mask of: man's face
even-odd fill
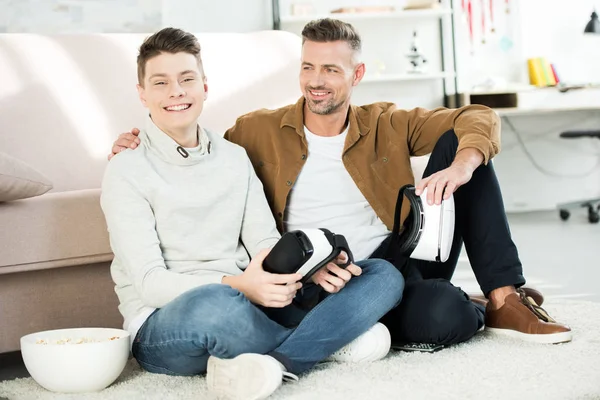
[[[300,76],[300,84],[308,107],[311,112],[321,115],[328,115],[338,111],[341,107],[349,104],[353,86],[358,84],[364,72],[364,64],[358,64],[354,59],[354,52],[348,43],[343,41],[325,42],[315,42],[306,40],[302,48],[302,60]]]
[[[162,53],[146,62],[143,86],[138,85],[139,96],[144,106],[148,108],[153,121],[161,130],[181,130],[186,129],[195,124],[202,111],[207,92],[204,76],[200,70],[197,59],[191,54],[185,52],[173,53]]]

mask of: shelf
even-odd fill
[[[337,13],[293,16],[281,16],[281,24],[300,23],[306,23],[312,20],[324,18],[329,18],[338,19],[346,21],[356,21],[382,19],[403,19],[426,18],[439,17],[452,14],[451,9],[443,8],[429,9],[407,10],[403,10],[392,12],[376,12],[354,13]]]
[[[454,73],[444,72],[436,72],[434,73],[429,73],[415,74],[417,73],[392,74],[366,75],[361,82],[368,83],[384,82],[405,81],[430,80],[437,79],[452,78],[456,75]]]
[[[534,115],[541,116],[541,114],[550,114],[554,115],[559,112],[588,112],[592,111],[596,112],[600,110],[600,106],[588,105],[583,106],[570,106],[564,107],[560,106],[541,108],[514,107],[510,108],[494,108],[493,110],[501,117],[519,116]]]

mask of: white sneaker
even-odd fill
[[[391,342],[391,336],[389,331],[386,326],[381,323],[377,323],[363,334],[327,358],[325,361],[350,362],[351,363],[370,362],[377,361],[384,358],[390,352]]]
[[[283,380],[299,380],[296,376],[286,372],[284,367],[277,360],[270,356],[258,354],[246,353],[231,359],[222,359],[211,356],[208,360],[206,377],[208,389],[219,397],[237,400],[257,400],[267,398],[281,386]]]

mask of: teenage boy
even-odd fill
[[[343,269],[332,263],[312,280],[317,284],[336,278],[340,291],[321,298],[319,305],[309,310],[296,306],[319,286],[309,284],[302,292],[299,274],[277,275],[262,270],[262,260],[280,237],[261,185],[243,148],[205,130],[196,123],[208,94],[197,38],[179,29],[166,28],[149,37],[140,47],[138,58],[138,90],[141,101],[149,111],[146,127],[140,134],[143,143],[137,149],[122,152],[109,163],[103,181],[101,203],[107,222],[114,259],[111,269],[126,329],[131,333],[133,355],[144,369],[152,372],[179,375],[194,375],[206,372],[209,390],[233,398],[257,399],[267,397],[279,387],[284,376],[294,377],[335,353],[340,360],[353,353],[366,360],[383,358],[389,349],[389,332],[377,321],[400,302],[404,282],[402,276],[390,262],[377,259],[359,261]]]

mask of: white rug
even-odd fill
[[[494,339],[482,333],[467,343],[432,354],[393,352],[384,360],[375,363],[358,365],[342,364],[324,364],[302,377],[299,383],[284,384],[272,399],[462,399],[503,399],[584,400],[600,399],[600,303],[565,301],[548,301],[545,307],[556,318],[569,324],[574,331],[574,339],[571,343],[559,345],[536,345],[505,339]],[[118,381],[102,392],[83,395],[66,395],[47,392],[29,378],[0,382],[0,396],[15,400],[75,399],[80,400],[105,399],[161,399],[212,399],[207,392],[204,377],[184,378],[145,373],[132,360]]]

